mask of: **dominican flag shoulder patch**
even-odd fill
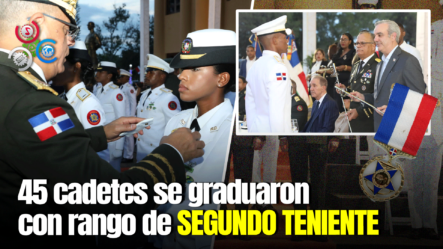
[[[276,73],[276,75],[277,81],[286,80],[286,73]]]
[[[67,114],[61,107],[57,107],[44,112],[37,115],[33,117],[28,120],[31,125],[41,141],[44,141],[74,127],[74,125],[72,121]]]

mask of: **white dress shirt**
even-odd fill
[[[421,69],[423,69],[423,66],[421,56],[419,50],[414,47],[408,44],[404,41],[403,42],[400,46],[401,49],[409,53],[415,57],[416,57],[419,62]]]

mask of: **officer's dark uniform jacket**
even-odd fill
[[[296,93],[297,94],[292,95],[291,118],[292,119],[297,119],[297,122],[299,127],[299,131],[303,130],[306,123],[307,123],[308,109],[308,108],[305,101]]]
[[[130,213],[136,215],[137,223],[141,225],[141,216],[155,208],[155,203],[151,200],[154,195],[153,185],[158,182],[174,182],[185,183],[185,173],[182,159],[179,153],[169,145],[161,145],[142,161],[123,173],[116,172],[111,165],[101,159],[96,152],[107,148],[107,140],[102,126],[85,130],[76,115],[72,107],[65,101],[57,97],[51,90],[49,86],[44,86],[44,80],[30,67],[27,74],[28,81],[18,75],[18,67],[8,58],[8,54],[0,51],[0,99],[1,103],[0,112],[0,204],[2,212],[0,216],[0,223],[3,227],[2,236],[8,240],[2,240],[3,245],[10,243],[14,247],[21,248],[25,245],[46,245],[50,243],[56,245],[80,245],[84,247],[88,245],[95,245],[95,236],[68,236],[68,213],[79,214],[85,213],[89,214]],[[143,182],[148,185],[147,195],[150,201],[143,205],[132,204],[132,205],[94,205],[56,205],[53,199],[53,187],[57,182],[71,183],[76,182],[82,184],[92,179],[96,179],[98,183],[104,182],[111,183],[113,179],[118,179],[120,183],[127,182],[134,183]],[[62,218],[62,236],[20,236],[18,228],[18,222],[20,214],[60,214]],[[41,141],[28,120],[33,117],[44,112],[61,106],[75,126],[46,140]],[[47,179],[48,202],[42,205],[32,204],[28,205],[23,201],[18,201],[18,195],[23,179]],[[142,231],[140,227],[136,227],[138,231]],[[12,248],[7,246],[3,248]]]
[[[366,93],[373,93],[376,74],[376,67],[380,60],[375,52],[371,59],[370,58],[359,72],[358,69],[360,60],[353,64],[348,88],[348,92],[357,91],[363,94]],[[358,118],[350,121],[352,132],[374,132],[374,123],[373,119],[374,111],[371,107],[360,102],[351,101],[350,106],[351,109],[356,109],[358,113]]]

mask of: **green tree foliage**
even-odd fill
[[[252,35],[251,30],[259,26],[264,23],[268,22],[277,18],[283,15],[287,15],[287,20],[286,27],[292,29],[294,33],[296,40],[296,44],[300,61],[302,57],[302,34],[303,36],[302,27],[302,13],[284,13],[280,12],[278,13],[258,12],[253,13],[239,13],[239,58],[246,58],[246,46],[251,44],[249,41],[249,37]]]
[[[387,19],[402,23],[404,25],[406,33],[404,40],[413,46],[416,46],[416,20],[417,18],[416,13],[409,13],[405,12],[399,13],[369,13],[339,12],[337,13],[317,12],[317,48],[322,48],[326,53],[328,46],[340,40],[340,36],[344,33],[350,33],[353,37],[355,42],[360,31],[365,29],[373,33],[375,21]]]

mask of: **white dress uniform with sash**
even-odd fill
[[[280,55],[276,52],[268,50],[264,50],[262,56],[252,66],[247,76],[247,87],[245,102],[246,107],[248,132],[285,133],[291,133],[291,83],[287,69]],[[251,32],[261,36],[268,35],[280,32],[285,32],[286,15],[285,15],[251,30]]]
[[[125,110],[125,116],[130,117],[134,117],[136,114],[136,92],[133,86],[128,82],[126,82],[120,86],[121,91],[122,90],[124,94],[126,107]],[[123,157],[127,159],[131,159],[133,158],[134,146],[134,138],[131,136],[125,136],[124,151]],[[128,71],[123,69],[120,69],[120,76],[124,75],[130,77],[133,75]]]
[[[125,109],[124,94],[118,86],[111,82],[109,82],[103,86],[102,90],[97,93],[97,97],[102,105],[105,112],[106,121],[105,125],[121,117],[125,116]],[[109,155],[104,155],[99,152],[99,156],[103,159],[109,162],[116,170],[120,172],[120,164],[123,151],[124,139],[120,139],[113,142],[108,142],[108,147]],[[115,63],[109,62],[101,62],[96,70],[106,70],[106,66],[107,67],[115,68],[115,73],[117,73]]]
[[[193,131],[199,131],[201,135],[200,141],[205,141],[204,156],[185,162],[187,183],[196,182],[222,182],[225,174],[226,159],[228,152],[229,145],[228,143],[231,135],[233,108],[229,99],[225,98],[224,101],[215,107],[198,117],[198,105],[193,109],[189,109],[181,112],[172,118],[166,126],[164,135],[169,135],[177,129],[184,127],[190,128]],[[171,63],[171,67],[176,68],[190,68],[204,66],[224,64],[232,64],[234,67],[236,59],[235,53],[236,35],[233,31],[214,29],[209,29],[189,33],[182,46],[182,52],[175,57]],[[174,219],[172,233],[164,238],[162,244],[162,248],[210,248],[213,236],[182,236],[178,234],[176,226],[180,224],[177,219],[178,212],[182,210],[217,210],[218,205],[212,204],[206,204],[196,208],[190,207],[189,204],[188,193],[184,193],[183,197],[184,201],[180,204],[175,205],[167,204],[162,205],[158,208],[159,212],[165,212],[171,214]],[[236,78],[231,75],[233,81]]]
[[[177,97],[172,92],[172,90],[165,88],[165,84],[163,84],[153,89],[148,89],[142,93],[142,95],[136,109],[137,113],[137,117],[144,118],[154,118],[153,122],[149,130],[144,130],[144,135],[139,135],[136,143],[137,147],[137,162],[141,160],[153,151],[157,147],[158,147],[165,131],[165,126],[172,117],[181,111],[180,103]],[[160,58],[152,54],[147,54],[148,59],[147,70],[160,70],[166,74],[173,72],[173,69],[169,67],[169,64]]]

